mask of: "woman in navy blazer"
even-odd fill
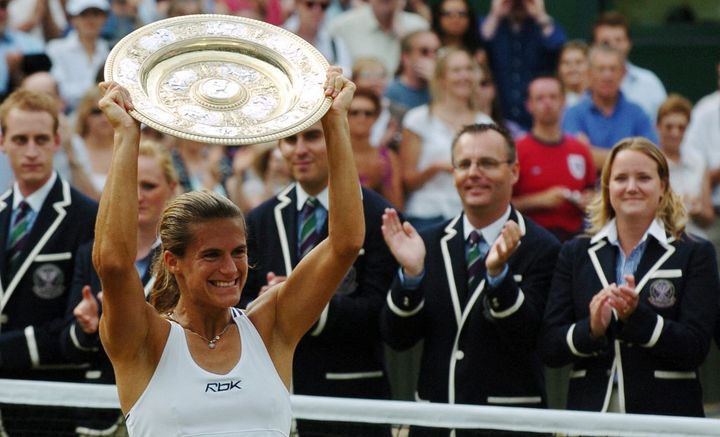
[[[562,248],[555,271],[545,314],[540,350],[547,365],[554,367],[572,364],[567,408],[579,410],[697,416],[704,416],[698,368],[707,354],[713,334],[720,287],[713,246],[708,242],[685,233],[686,214],[680,198],[670,188],[668,163],[658,148],[647,139],[637,137],[624,139],[614,146],[603,168],[601,192],[589,208],[591,225],[589,235],[569,241]]]

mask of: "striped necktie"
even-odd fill
[[[468,240],[467,264],[468,274],[468,289],[470,293],[477,287],[482,277],[484,269],[483,266],[485,256],[489,249],[487,244],[481,234],[475,230],[470,233]]]
[[[6,259],[7,263],[7,278],[11,278],[20,266],[21,254],[28,240],[30,229],[30,214],[32,210],[28,203],[22,200],[17,208],[11,229],[7,247]]]
[[[299,257],[302,258],[319,242],[320,238],[319,232],[317,230],[317,224],[316,210],[319,205],[319,201],[315,198],[309,197],[306,201],[301,212],[300,218],[301,218],[300,238],[298,247]]]

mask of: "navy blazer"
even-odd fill
[[[590,334],[589,303],[593,296],[608,284],[617,282],[615,270],[618,248],[603,238],[582,237],[566,242],[561,251],[554,276],[545,317],[541,346],[544,362],[554,367],[572,364],[567,407],[575,410],[606,411],[613,386],[616,382],[621,405],[627,413],[704,416],[698,370],[708,351],[713,332],[720,290],[714,247],[707,241],[684,234],[678,240],[669,236],[666,244],[648,235],[646,248],[635,273],[636,290],[640,295],[638,307],[625,323],[614,318],[605,336],[595,341]]]
[[[7,378],[40,379],[65,379],[71,377],[67,371],[58,370],[58,365],[65,365],[58,339],[64,325],[64,313],[70,289],[75,260],[75,253],[79,245],[92,239],[97,211],[97,204],[74,189],[65,181],[58,177],[38,214],[21,257],[21,264],[14,276],[5,283],[0,282],[0,376]],[[13,191],[11,190],[0,196],[0,266],[5,266],[7,238],[12,213]],[[53,365],[49,370],[46,365]]]
[[[417,396],[420,400],[448,403],[541,407],[546,405],[543,371],[536,348],[536,341],[541,322],[552,272],[560,245],[553,235],[513,209],[509,219],[517,222],[523,234],[520,245],[509,260],[507,276],[495,289],[482,280],[475,290],[468,290],[462,215],[422,233],[427,251],[424,276],[418,289],[403,289],[397,276],[394,282],[381,316],[381,328],[386,342],[395,349],[405,349],[424,339]]]
[[[381,231],[381,218],[385,208],[390,207],[389,203],[375,192],[362,188],[366,235],[360,254],[317,322],[303,338],[296,349],[293,366],[293,387],[295,393],[328,396],[375,398],[390,398],[389,387],[384,366],[383,350],[378,327],[379,313],[397,265],[385,243]],[[298,262],[296,189],[293,183],[276,196],[252,210],[248,216],[248,253],[251,266],[241,301],[241,307],[254,299],[266,281],[266,274],[271,271],[278,275],[288,275]],[[327,223],[323,232],[327,236]]]

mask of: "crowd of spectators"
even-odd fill
[[[475,359],[467,336],[476,336],[488,350],[483,366],[498,365],[517,372],[513,378],[527,382],[512,395],[463,396],[458,388],[457,401],[482,404],[517,396],[525,406],[546,406],[537,350],[545,300],[556,291],[549,278],[561,243],[588,232],[587,206],[602,196],[613,168],[607,156],[622,156],[612,148],[627,137],[643,137],[659,148],[660,156],[636,148],[658,171],[659,181],[671,185],[688,214],[687,231],[720,247],[720,146],[720,90],[692,105],[685,97],[667,91],[656,74],[628,61],[632,45],[629,21],[615,11],[599,15],[588,41],[568,40],[562,25],[549,15],[542,0],[493,0],[488,11],[477,11],[468,0],[440,0],[429,6],[420,1],[377,0],[0,0],[0,97],[15,103],[0,111],[3,134],[0,150],[0,233],[0,377],[101,382],[112,381],[107,360],[98,360],[97,316],[101,304],[100,285],[91,267],[90,252],[95,203],[102,194],[112,155],[113,129],[98,105],[103,65],[110,50],[125,34],[161,18],[199,13],[226,13],[260,19],[286,28],[309,42],[359,86],[349,112],[350,132],[361,184],[373,193],[368,201],[378,217],[365,217],[374,248],[358,261],[355,289],[340,291],[324,314],[354,301],[357,319],[374,325],[365,332],[301,342],[300,365],[309,368],[323,351],[343,347],[370,350],[369,370],[382,369],[381,342],[404,349],[423,339],[443,357],[452,350],[452,369],[437,366],[431,356],[394,363],[409,367],[389,374],[421,375],[420,392],[431,401],[456,402],[455,387],[436,382]],[[281,143],[226,147],[178,139],[144,126],[138,192],[147,222],[136,265],[144,283],[151,282],[149,264],[155,241],[151,231],[162,207],[176,193],[207,189],[228,197],[249,216],[250,242],[273,214],[273,204],[297,195],[289,187],[322,200],[327,174],[316,147],[324,146],[321,133],[307,130]],[[495,239],[509,238],[493,213],[478,213],[463,185],[475,175],[498,172],[477,190],[493,192],[489,200],[502,217],[519,223],[523,237],[529,228],[529,239],[514,256],[503,254],[485,283],[455,286],[442,262],[468,264],[460,242],[461,261],[439,250],[452,226],[471,225],[456,218],[473,216],[493,230],[482,232],[491,255]],[[672,313],[675,275],[661,285],[650,284],[659,314],[675,321],[652,325],[651,338],[635,338],[652,349],[664,329],[691,329],[696,334],[693,365],[663,362],[690,379],[710,347],[709,314],[701,326],[685,327],[680,309]],[[557,297],[547,339],[549,364],[566,364],[584,356],[583,345],[563,349],[574,333],[557,325],[587,316],[587,302],[571,318]],[[393,280],[388,269],[397,269],[380,237],[382,210],[385,228],[407,219],[415,228],[398,227],[427,259],[423,263],[389,245],[402,270]],[[52,150],[39,158],[21,158],[11,130],[49,128]],[[248,305],[263,287],[282,279],[277,266],[256,266],[241,305]],[[295,383],[303,393],[360,396],[358,392],[324,389],[325,376],[312,374],[312,381]],[[29,243],[15,235],[22,200],[30,205]],[[616,341],[628,316],[616,325],[606,322],[597,335]],[[385,369],[375,382],[369,397],[388,398]],[[299,156],[322,169],[311,178],[293,167]],[[45,215],[77,203],[82,206],[64,219]],[[716,278],[706,278],[704,291],[720,301]],[[520,329],[514,316],[533,313],[532,323]],[[702,411],[661,408],[662,413],[700,415]],[[661,244],[690,238],[675,229]],[[467,125],[497,125],[497,130],[466,131]],[[506,350],[513,339],[526,349],[522,355]],[[281,253],[280,247],[249,247],[269,252],[264,260]],[[574,396],[571,408],[606,410],[585,404]],[[373,269],[372,250],[382,255],[383,268]],[[40,104],[16,90],[47,96]],[[594,342],[589,354],[613,354]],[[489,290],[475,309],[474,290]],[[346,431],[320,431],[306,435],[351,435]],[[101,427],[116,427],[117,415],[110,414]],[[78,366],[89,360],[94,364],[78,378]],[[20,118],[53,111],[52,119]],[[520,370],[510,364],[516,357],[529,368]],[[26,168],[25,159],[42,161],[36,168]],[[476,150],[487,151],[496,158],[475,157]],[[644,238],[655,237],[659,230],[649,227]],[[28,173],[45,172],[39,183]],[[565,277],[566,293],[576,277]],[[720,319],[713,334],[720,344]],[[566,267],[576,261],[564,251]],[[498,144],[511,144],[507,157]],[[535,266],[526,264],[535,255],[541,258]],[[618,384],[615,369],[609,385]],[[531,276],[542,269],[542,281]],[[422,324],[412,317],[424,313]],[[359,305],[371,296],[372,305]]]

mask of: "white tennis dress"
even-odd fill
[[[210,436],[217,437],[277,437],[289,435],[291,424],[291,409],[289,393],[278,375],[262,340],[252,323],[243,312],[233,309],[233,319],[239,329],[242,347],[241,358],[235,367],[225,375],[214,374],[199,367],[191,357],[183,328],[175,322],[171,322],[171,330],[160,361],[146,389],[127,415],[127,426],[130,436],[137,437],[183,436],[188,437]]]

